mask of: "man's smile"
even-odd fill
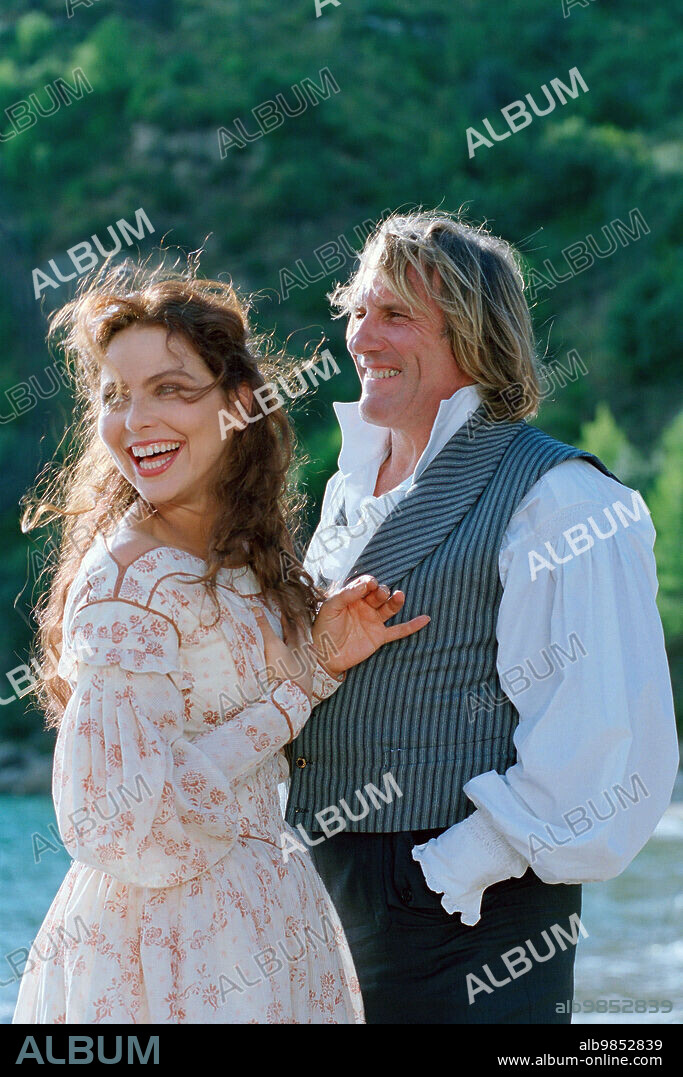
[[[394,377],[402,372],[396,368],[369,368],[365,370],[365,378],[368,380],[376,380]]]

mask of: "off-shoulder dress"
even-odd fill
[[[262,637],[253,610],[259,606],[281,637],[280,621],[266,605],[253,571],[221,569],[218,576],[219,615],[198,575],[205,571],[204,561],[172,546],[158,546],[120,567],[103,536],[98,536],[81,564],[67,598],[59,673],[73,688],[58,735],[53,772],[53,794],[60,834],[73,862],[34,941],[20,987],[14,1023],[363,1023],[360,989],[339,918],[307,852],[291,850],[302,841],[283,842],[283,834],[297,835],[284,823],[277,786],[289,773],[283,747],[299,733],[313,706],[341,683],[317,666],[312,701],[292,679],[265,686],[258,674],[266,667]]]

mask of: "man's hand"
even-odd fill
[[[389,588],[381,584],[372,576],[362,576],[352,581],[322,604],[312,630],[313,642],[319,652],[324,649],[317,644],[325,634],[334,644],[334,653],[325,658],[324,668],[334,676],[363,661],[386,643],[406,637],[425,627],[431,619],[428,615],[420,615],[405,623],[385,628],[385,622],[400,610],[405,600],[405,595],[400,590],[391,594]]]

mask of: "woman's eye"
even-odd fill
[[[117,390],[109,388],[103,393],[100,398],[102,406],[107,407],[113,407],[120,403],[123,396],[115,391]]]
[[[170,395],[182,388],[178,385],[168,383],[164,383],[164,384],[157,386],[157,393],[160,395]]]

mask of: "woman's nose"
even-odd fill
[[[146,396],[131,396],[126,408],[125,425],[133,432],[153,425],[155,421],[154,409],[151,401]]]

